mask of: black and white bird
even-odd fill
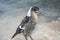
[[[34,39],[31,37],[32,30],[33,31],[35,28],[36,23],[37,25],[38,20],[38,16],[39,8],[36,6],[34,6],[30,8],[27,15],[26,16],[22,21],[21,23],[16,30],[15,34],[11,37],[13,38],[18,34],[23,33],[24,36],[26,40],[27,40],[28,35],[31,39],[32,40]]]

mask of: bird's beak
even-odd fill
[[[39,11],[36,11],[37,15],[39,15]]]

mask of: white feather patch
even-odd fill
[[[25,29],[25,27],[23,27],[19,26],[20,29]]]
[[[31,8],[33,7],[30,7],[30,8],[27,15],[29,18],[31,15]]]

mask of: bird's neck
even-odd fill
[[[33,7],[31,7],[28,12],[27,16],[30,17],[31,15],[31,8]]]
[[[29,18],[31,16],[31,12],[30,11],[27,15]]]
[[[36,14],[33,10],[31,14],[31,19],[32,23],[37,23],[38,21],[38,17],[37,12]]]

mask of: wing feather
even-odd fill
[[[22,27],[20,28],[24,27],[25,24],[28,23],[30,17],[26,16],[22,21],[20,25],[18,25]]]

